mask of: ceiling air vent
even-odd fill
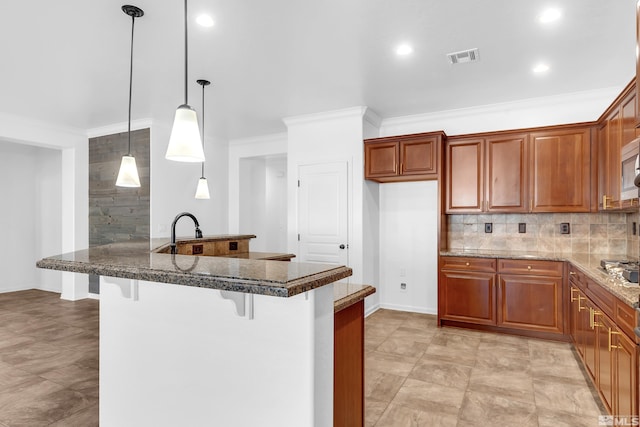
[[[454,64],[470,62],[474,62],[479,60],[479,53],[477,48],[466,50],[447,54],[450,64]]]

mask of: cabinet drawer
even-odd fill
[[[592,299],[595,304],[605,313],[612,318],[614,318],[616,298],[608,291],[593,281],[587,278],[587,288],[586,292],[588,297]]]
[[[443,270],[474,271],[485,272],[496,272],[496,259],[492,258],[457,257],[441,257],[440,262],[440,268]]]
[[[498,259],[498,269],[499,273],[520,274],[528,274],[546,276],[554,276],[552,277],[562,276],[563,266],[563,262],[532,260],[524,260]]]
[[[628,336],[634,340],[635,340],[635,336],[634,329],[637,324],[636,315],[636,310],[621,301],[616,298],[615,305],[615,315],[614,319],[619,328]]]

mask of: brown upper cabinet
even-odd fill
[[[430,180],[437,179],[439,170],[438,166],[440,146],[444,138],[444,133],[440,132],[417,134],[395,137],[387,137],[364,140],[365,160],[365,179],[381,182],[392,182]]]
[[[591,208],[591,142],[589,127],[570,127],[528,132],[484,134],[471,137],[450,137],[446,145],[446,213],[512,212],[589,212]]]
[[[621,195],[621,153],[622,147],[633,140],[640,132],[635,126],[635,121],[637,113],[636,98],[636,86],[633,80],[605,112],[599,121],[598,136],[598,208],[602,210],[622,208]]]
[[[527,212],[527,206],[528,134],[505,134],[480,138],[465,138],[450,140],[447,145],[446,164],[446,194],[447,212]]]
[[[531,176],[530,195],[531,201],[530,212],[589,212],[591,208],[591,147],[590,128],[576,128],[578,129],[557,130],[531,133]]]

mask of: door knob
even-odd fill
[[[341,249],[345,249],[347,247],[343,244],[342,244],[338,247]]]

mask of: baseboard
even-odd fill
[[[28,286],[28,285],[23,287],[7,288],[0,289],[0,293],[6,293],[23,291],[30,290],[45,290],[38,287]]]
[[[87,296],[88,300],[89,299],[99,300],[100,299],[100,295],[98,294],[89,292]]]
[[[368,308],[365,312],[364,317],[365,315],[365,318],[374,313],[379,309],[380,309],[380,305],[378,304]]]
[[[398,305],[394,304],[390,304],[380,303],[379,308],[392,310],[410,312],[424,314],[437,315],[437,308],[429,308],[410,306]]]

